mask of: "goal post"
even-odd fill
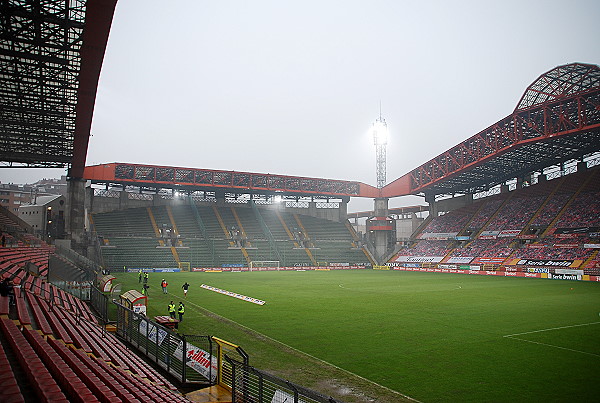
[[[184,272],[185,271],[189,272],[190,270],[190,262],[179,262],[178,264],[180,271]]]
[[[249,267],[250,271],[256,270],[269,269],[275,269],[279,270],[280,266],[280,261],[251,261]]]

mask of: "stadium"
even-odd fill
[[[525,89],[513,112],[393,181],[385,180],[385,140],[374,136],[377,149],[377,186],[349,180],[278,174],[124,162],[86,164],[96,94],[116,1],[46,1],[33,7],[27,1],[0,4],[5,34],[0,41],[0,160],[6,169],[68,167],[67,195],[41,199],[16,211],[0,208],[2,294],[0,298],[1,402],[69,401],[318,402],[491,401],[593,401],[598,399],[592,376],[600,370],[600,289],[600,66],[586,63],[567,63],[543,72]],[[424,197],[425,205],[390,207],[390,200],[410,195]],[[373,201],[373,210],[349,213],[347,204],[356,197]]]

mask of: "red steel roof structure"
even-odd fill
[[[83,176],[95,182],[134,184],[152,187],[187,187],[191,190],[196,189],[226,188],[233,192],[252,191],[279,192],[290,195],[319,195],[327,197],[353,196],[374,198],[381,197],[388,198],[412,194],[442,194],[473,193],[485,190],[511,179],[557,164],[585,157],[600,150],[600,69],[597,65],[575,63],[557,67],[542,75],[527,88],[513,114],[506,117],[384,187],[381,191],[365,183],[265,174],[115,163],[88,167]]]
[[[528,87],[513,113],[387,185],[382,190],[382,197],[392,197],[411,194],[442,194],[473,193],[485,190],[504,182],[553,165],[583,158],[600,150],[600,69],[597,65],[574,63],[557,67],[544,74]]]
[[[117,0],[13,0],[0,2],[0,160],[6,166],[51,167],[70,167],[69,176],[79,178],[83,175],[98,81],[114,10]]]
[[[190,190],[223,188],[235,192],[274,192],[296,196],[317,195],[328,197],[393,197],[411,194],[437,195],[442,194],[471,193],[488,189],[503,182],[549,166],[583,158],[600,150],[600,68],[596,65],[575,63],[559,66],[542,75],[527,88],[513,113],[387,185],[381,190],[359,182],[253,173],[115,163],[85,168],[85,162],[99,75],[117,0],[13,0],[0,2],[0,166],[69,167],[69,176],[113,183],[134,184],[151,187],[186,187]]]
[[[356,196],[377,197],[378,191],[375,187],[359,182],[269,174],[216,170],[170,167],[120,163],[113,163],[85,167],[84,177],[95,183],[106,183],[153,188],[176,188],[189,191],[203,190],[212,191],[219,189],[229,192],[271,194],[279,193],[283,195],[310,196],[320,196],[336,198]]]

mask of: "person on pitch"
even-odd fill
[[[179,322],[182,322],[183,320],[183,316],[185,312],[185,308],[183,303],[180,300],[178,308]]]
[[[173,301],[172,300],[168,306],[168,310],[169,314],[172,319],[175,319],[176,309],[176,307]]]
[[[188,289],[190,285],[186,282],[182,285],[182,288],[184,292],[184,297],[188,297],[187,296]]]

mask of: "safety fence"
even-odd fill
[[[257,403],[343,403],[331,397],[327,397],[314,391],[292,383],[250,366],[246,363],[233,359],[225,354],[225,359],[229,364],[231,368],[231,390],[233,403],[251,402]]]
[[[92,280],[97,274],[102,272],[102,268],[95,262],[80,254],[71,249],[66,248],[57,246],[55,248],[55,254],[61,256],[69,261],[76,266],[78,270],[84,272],[87,280]]]
[[[89,294],[90,298],[89,302],[92,307],[103,321],[105,323],[109,322],[109,300],[108,296],[95,286],[91,285]]]
[[[117,309],[116,333],[135,348],[143,355],[169,373],[183,384],[195,384],[214,385],[219,383],[229,387],[226,382],[231,379],[231,370],[229,366],[222,358],[226,354],[232,354],[238,359],[248,362],[248,358],[241,348],[225,341],[208,336],[198,335],[183,335],[165,327],[138,313],[114,301]]]
[[[216,337],[195,335],[183,335],[165,327],[138,313],[114,301],[117,309],[116,333],[136,349],[141,354],[162,368],[183,384],[221,385],[232,393],[232,402],[275,403],[343,403],[343,402],[282,379],[250,366],[248,356],[241,347]]]

